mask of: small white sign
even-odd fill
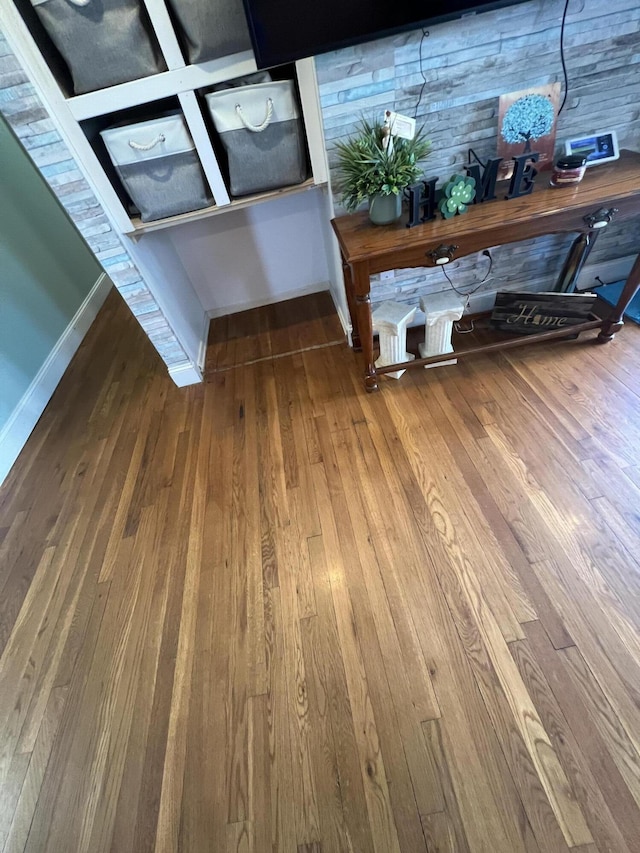
[[[388,126],[392,135],[409,140],[415,138],[416,128],[416,120],[407,116],[392,111],[386,110],[384,116],[384,124]]]

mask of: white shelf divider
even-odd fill
[[[164,0],[143,0],[168,68],[172,70],[184,67],[185,63],[181,49]]]
[[[313,177],[316,184],[325,184],[328,180],[328,167],[324,139],[321,108],[319,98],[315,62],[313,58],[296,61],[296,72],[298,83]]]
[[[208,87],[214,84],[255,72],[256,64],[252,51],[245,52],[195,65],[188,65],[155,75],[124,83],[109,88],[69,98],[67,102],[73,116],[79,121],[194,90]]]
[[[217,208],[230,204],[230,198],[199,106],[194,92],[188,91],[178,95],[185,118],[202,164],[203,169],[212,191]]]

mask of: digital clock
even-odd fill
[[[619,159],[619,151],[617,137],[615,131],[602,131],[566,141],[565,146],[565,154],[570,155],[581,155],[587,158],[587,167]]]

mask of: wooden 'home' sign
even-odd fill
[[[496,297],[496,302],[491,317],[491,324],[494,328],[519,334],[531,334],[560,329],[582,323],[589,318],[597,295],[589,293],[564,293],[550,292],[540,293],[518,292],[499,292]]]

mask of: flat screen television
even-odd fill
[[[495,0],[491,2],[475,2],[471,0],[244,0],[256,60],[259,68],[266,68],[410,29],[463,17],[467,15],[518,4],[527,0]]]

